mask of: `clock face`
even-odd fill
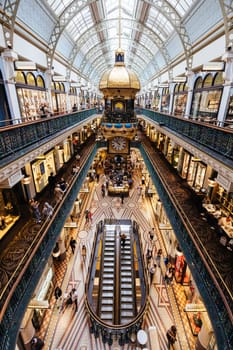
[[[127,142],[125,138],[118,136],[114,138],[110,141],[111,143],[112,148],[117,151],[121,151],[125,149],[127,146]]]

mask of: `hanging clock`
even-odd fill
[[[117,136],[110,140],[109,141],[109,151],[112,153],[128,153],[128,144],[129,144],[127,139],[123,137],[119,136]]]

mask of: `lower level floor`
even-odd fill
[[[139,348],[164,350],[168,348],[166,332],[174,324],[177,329],[177,340],[174,346],[176,350],[183,349],[188,350],[201,349],[198,339],[198,334],[205,331],[205,321],[208,317],[204,305],[200,303],[198,292],[194,293],[194,288],[190,276],[188,283],[181,283],[176,271],[170,284],[166,280],[167,263],[166,259],[168,255],[172,267],[176,262],[170,259],[165,237],[167,224],[159,224],[155,201],[159,200],[156,196],[154,188],[149,195],[143,190],[142,177],[147,177],[146,168],[136,163],[132,170],[132,183],[129,189],[129,195],[125,197],[109,195],[107,190],[103,192],[107,180],[103,163],[99,166],[98,176],[91,179],[87,191],[81,191],[78,196],[81,203],[80,210],[75,216],[73,212],[67,219],[61,239],[76,239],[76,245],[74,250],[67,243],[63,255],[58,257],[54,253],[53,262],[54,275],[52,290],[58,286],[62,292],[62,296],[56,299],[53,291],[47,309],[29,308],[34,320],[35,336],[43,340],[44,344],[43,349],[54,350],[70,350],[135,349]],[[145,344],[141,344],[136,334],[127,345],[120,346],[118,340],[113,338],[113,342],[111,346],[103,342],[101,337],[96,338],[90,331],[89,319],[85,307],[85,285],[96,228],[96,223],[107,218],[121,220],[130,219],[135,221],[139,224],[143,250],[143,255],[148,268],[148,279],[150,287],[148,299],[148,308],[143,320],[142,329],[146,332],[147,340]],[[75,289],[78,296],[78,307],[76,311],[75,303],[67,305],[65,301],[69,293]],[[154,275],[149,275],[150,267],[156,264]],[[158,252],[162,249],[161,264],[158,263]],[[84,244],[86,248],[86,253],[84,256],[81,250]],[[152,240],[149,233],[153,227],[154,231]],[[148,251],[151,251],[151,259],[148,260]],[[87,220],[87,209],[91,214]]]

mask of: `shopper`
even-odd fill
[[[53,214],[53,207],[47,202],[45,202],[42,210],[42,214],[43,220],[50,219]]]
[[[74,288],[73,288],[70,294],[71,296],[73,307],[75,310],[75,312],[77,312],[78,306],[78,293],[76,289]]]
[[[157,265],[155,264],[149,267],[150,281],[151,285],[153,283],[154,273],[155,275]]]
[[[31,199],[29,202],[32,212],[33,218],[35,219],[36,223],[41,223],[41,216],[39,208],[39,202],[34,200],[35,199]]]
[[[54,294],[57,301],[62,295],[62,291],[61,288],[57,286],[55,289]]]
[[[125,246],[126,239],[126,235],[123,233],[121,233],[120,236],[120,241],[123,247]]]
[[[155,233],[155,229],[153,227],[149,232],[149,236],[151,241],[153,241]]]
[[[51,172],[48,178],[49,189],[50,197],[53,195],[55,186],[56,184],[56,175],[55,177],[53,172]]]
[[[31,350],[39,350],[43,348],[44,344],[43,340],[41,340],[38,336],[37,338],[36,336],[32,338],[31,343]]]
[[[62,177],[59,182],[60,187],[63,192],[65,192],[67,190],[68,184],[63,177]]]
[[[73,255],[74,254],[76,246],[76,242],[77,243],[75,239],[72,237],[71,236],[70,242],[70,246],[72,250]]]
[[[169,267],[166,272],[165,277],[165,282],[169,285],[172,283],[173,279],[173,268],[171,267]]]
[[[158,267],[161,267],[161,263],[162,249],[159,249],[157,253],[156,260]]]
[[[64,193],[65,192],[61,189],[60,184],[56,184],[54,191],[54,194],[56,202],[60,202],[62,199]]]
[[[168,349],[172,348],[171,347],[171,345],[174,350],[174,347],[173,346],[177,340],[176,336],[177,332],[177,330],[175,326],[173,324],[169,330],[168,330],[166,334],[168,341]]]

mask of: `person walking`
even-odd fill
[[[54,191],[54,194],[56,202],[60,202],[62,199],[64,193],[65,192],[61,189],[60,184],[56,184]]]
[[[52,195],[53,195],[56,183],[56,175],[55,177],[53,172],[51,172],[48,178],[48,182],[49,188],[50,197],[52,197]]]
[[[177,340],[176,335],[177,335],[177,331],[176,326],[172,325],[170,329],[168,330],[166,334],[168,341],[168,349],[170,349],[172,345],[172,349],[174,349],[173,345],[174,345]]]
[[[101,186],[101,191],[103,199],[105,196],[105,186],[103,183]]]
[[[70,246],[72,250],[73,255],[74,254],[76,246],[76,242],[77,243],[75,239],[72,237],[71,236],[70,242]]]
[[[162,249],[159,249],[157,253],[156,260],[158,268],[159,267],[161,267],[161,263]]]
[[[155,264],[149,267],[150,281],[151,286],[153,282],[154,274],[155,274],[157,265]]]
[[[42,216],[43,220],[50,219],[53,214],[53,207],[47,202],[45,202],[42,210]]]
[[[70,294],[71,295],[72,303],[73,306],[75,310],[75,312],[77,312],[78,306],[78,293],[76,289],[74,288],[73,288]]]
[[[40,204],[39,202],[34,200],[35,199],[31,199],[29,202],[32,212],[33,218],[35,219],[36,223],[41,223],[41,216],[39,208],[39,204]]]
[[[120,241],[123,247],[125,246],[126,239],[126,235],[123,233],[121,233],[120,236]]]
[[[55,289],[54,294],[56,299],[57,305],[57,309],[60,309],[62,304],[62,292],[61,288],[57,286]]]
[[[168,284],[166,285],[170,285],[172,283],[173,277],[173,268],[171,267],[169,267],[166,272],[165,277],[165,282]]]
[[[155,233],[155,231],[154,226],[149,232],[149,236],[151,241],[153,241]]]

